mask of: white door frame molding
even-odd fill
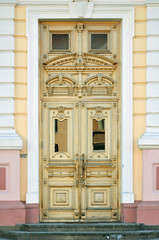
[[[132,43],[132,39],[134,35],[134,7],[111,7],[103,2],[101,3],[96,2],[92,8],[92,4],[89,11],[84,16],[84,18],[99,19],[121,19],[122,23],[122,55],[121,64],[122,62],[121,71],[121,203],[134,203],[133,184],[133,137],[132,133],[133,127],[132,123],[133,121],[132,94],[132,58],[133,52]],[[64,19],[69,21],[73,16],[75,19],[75,15],[71,16],[70,12],[71,5],[65,2],[63,5],[59,4],[48,6],[41,6],[39,5],[27,7],[27,26],[28,48],[28,191],[26,197],[26,203],[39,203],[39,129],[39,71],[38,67],[39,63],[39,47],[38,40],[39,36],[38,27],[38,23],[40,19]]]

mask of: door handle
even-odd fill
[[[79,154],[77,153],[75,157],[75,185],[77,189],[79,187],[79,183],[81,187],[84,187],[85,185],[85,177],[86,161],[85,154],[82,154],[80,158],[80,163],[79,160]]]
[[[79,185],[79,155],[77,152],[75,159],[75,185],[77,189]]]
[[[81,186],[84,187],[85,185],[85,176],[86,162],[85,154],[83,153],[81,156],[81,169],[80,173],[81,177]]]

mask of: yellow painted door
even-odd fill
[[[84,102],[79,101],[77,102],[68,102],[44,103],[43,112],[43,119],[44,125],[42,130],[43,134],[43,153],[46,157],[43,162],[42,169],[42,177],[43,181],[42,196],[43,221],[62,220],[76,220],[81,219],[94,220],[103,219],[101,220],[112,221],[118,219],[117,198],[117,102]]]
[[[63,23],[43,22],[40,26],[41,45],[40,60],[40,114],[41,118],[40,127],[40,195],[40,220],[44,222],[61,221],[117,221],[120,217],[120,178],[119,137],[120,81],[120,68],[117,62],[120,58],[118,45],[120,24],[117,22],[102,23],[98,22],[94,23],[81,23],[75,22]]]
[[[80,138],[81,143],[80,154],[80,164],[82,168],[80,176],[80,193],[81,211],[80,215],[82,219],[87,219],[94,220],[100,219],[109,221],[118,220],[117,187],[117,102],[112,103],[98,102],[93,103],[91,102],[87,102],[82,104],[81,111],[81,117],[80,121],[81,125]]]

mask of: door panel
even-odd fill
[[[84,152],[84,159],[80,159],[84,161],[84,183],[82,186],[83,197],[82,202],[82,210],[86,214],[81,218],[94,219],[117,219],[117,167],[116,163],[117,143],[117,103],[103,103],[100,102],[96,103],[86,103],[85,110],[86,117],[87,123],[85,130],[85,135],[84,136],[88,145],[82,146],[82,152]],[[112,142],[115,144],[114,148],[111,148]]]
[[[79,110],[74,107],[74,104],[66,104],[60,103],[56,104],[48,103],[44,103],[43,113],[45,122],[44,121],[44,125],[47,125],[47,130],[43,127],[43,132],[44,140],[49,139],[48,143],[44,145],[44,153],[47,153],[44,159],[42,168],[43,188],[42,207],[43,205],[43,219],[73,219],[76,212],[78,212],[78,206],[77,202],[78,196],[78,189],[76,189],[76,178],[78,178],[78,170],[76,173],[76,165],[77,157],[75,157],[75,151],[78,152],[78,141],[76,141],[77,137],[77,131],[74,131],[75,121],[77,121],[78,113],[74,113]]]

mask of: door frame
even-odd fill
[[[121,43],[122,41],[121,57],[122,61],[121,70],[121,203],[134,203],[133,182],[133,107],[132,100],[133,102],[132,91],[133,86],[132,83],[133,79],[132,68],[132,60],[133,52],[132,39],[134,35],[134,7],[111,7],[104,3],[96,2],[96,4],[89,3],[91,8],[87,12],[84,19],[96,20],[103,19],[106,21],[110,19],[120,19],[122,22]],[[39,203],[39,151],[40,147],[39,142],[39,43],[39,20],[46,19],[60,19],[68,21],[76,17],[71,15],[71,10],[74,3],[67,3],[63,4],[55,2],[50,6],[45,6],[39,5],[27,7],[27,22],[26,22],[28,42],[28,116],[28,180],[27,178],[28,191],[26,195],[26,204],[35,203]],[[76,18],[78,21],[78,13]]]

